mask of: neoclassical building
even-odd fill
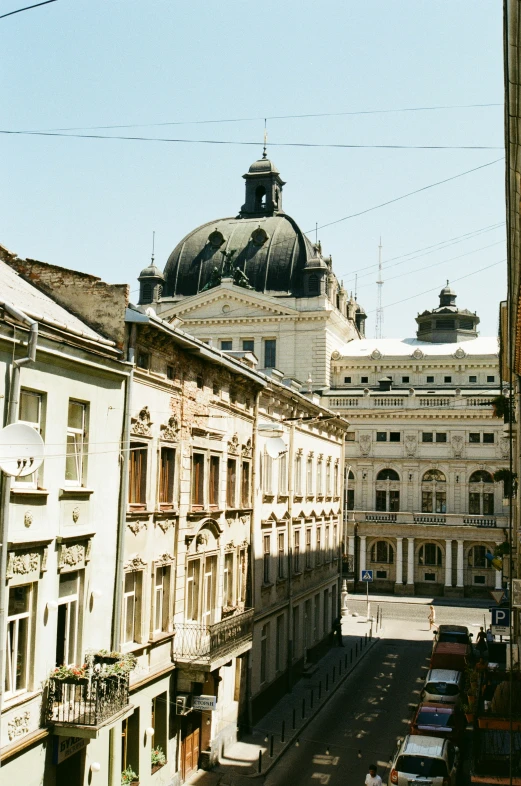
[[[507,511],[503,509],[503,484],[494,482],[494,472],[506,467],[509,449],[502,418],[495,417],[491,401],[501,393],[497,338],[477,337],[478,315],[456,307],[456,295],[448,285],[440,294],[440,306],[417,315],[418,330],[415,338],[353,341],[332,355],[332,389],[323,392],[323,401],[350,421],[351,428],[346,442],[345,531],[351,577],[355,579],[363,568],[374,569],[374,589],[405,594],[425,594],[455,596],[482,594],[488,596],[488,589],[501,586],[501,574],[493,569],[487,556],[506,539]]]

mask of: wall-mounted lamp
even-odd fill
[[[59,605],[57,601],[53,600],[49,601],[48,601],[46,605],[46,609],[48,613],[57,610]]]
[[[459,483],[459,475],[456,475],[456,479],[455,477],[456,483]]]
[[[99,599],[103,596],[103,592],[100,590],[92,590],[91,595],[92,602],[93,601]]]
[[[413,476],[412,473],[409,473],[409,477],[408,475],[409,481],[412,481]]]
[[[367,477],[367,473],[365,472],[364,473],[363,471],[362,478],[364,481]]]
[[[92,773],[99,772],[101,769],[101,764],[98,762],[92,762],[90,766],[90,772]]]
[[[145,734],[147,738],[149,738],[153,737],[155,733],[155,729],[152,727],[148,727],[147,729],[146,727]]]

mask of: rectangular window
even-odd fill
[[[268,677],[268,664],[269,642],[269,623],[266,623],[261,629],[261,641],[260,664],[260,680],[261,684],[267,681]]]
[[[275,664],[276,671],[278,672],[283,670],[284,658],[284,615],[282,614],[276,617],[276,641]]]
[[[204,454],[193,453],[192,458],[192,506],[203,507],[205,503],[204,492],[204,478],[205,472],[204,470],[205,458]]]
[[[287,460],[287,454],[283,453],[279,458],[279,473],[278,477],[279,489],[279,495],[287,495],[288,483]]]
[[[174,501],[175,460],[175,449],[162,446],[160,454],[160,478],[159,501],[165,505],[172,505]]]
[[[345,378],[344,376],[344,384],[350,384],[352,379],[350,376],[346,376]]]
[[[294,533],[293,542],[293,567],[294,573],[300,573],[300,530],[296,530]]]
[[[494,515],[494,495],[491,493],[483,493],[483,515]]]
[[[278,578],[282,580],[285,576],[285,535],[283,532],[279,532],[277,538],[277,552]]]
[[[311,456],[308,456],[307,460],[306,471],[306,492],[307,496],[311,496],[313,493],[313,460]]]
[[[167,693],[166,691],[161,694],[153,698],[151,702],[151,724],[154,731],[151,741],[153,750],[160,750],[166,757],[168,752],[167,749],[167,712],[168,706]]]
[[[337,524],[333,524],[333,536],[332,553],[332,557],[335,561],[338,557],[338,528]]]
[[[334,483],[334,497],[338,497],[340,492],[339,489],[339,464],[335,462],[334,469],[334,475],[333,479]]]
[[[264,454],[264,493],[268,495],[273,495],[273,459],[266,451]]]
[[[427,375],[429,376],[426,377],[426,381],[429,385],[429,383],[434,383],[434,376]]]
[[[175,378],[175,371],[173,366],[169,365],[167,365],[166,369],[166,373],[167,379],[172,380]]]
[[[389,509],[391,512],[395,512],[399,511],[399,491],[395,491],[391,490],[389,493]]]
[[[474,575],[473,579],[473,583],[476,584],[485,584],[486,582],[486,576],[482,575]]]
[[[387,571],[385,570],[377,570],[376,573],[376,578],[379,579],[387,579]]]
[[[387,440],[387,433],[385,432],[377,432],[376,435],[376,441],[379,442],[386,442]]]
[[[242,343],[242,350],[245,352],[254,352],[254,341],[253,339],[249,339],[247,340],[243,340]]]
[[[123,644],[139,643],[141,636],[141,613],[142,591],[142,571],[133,571],[125,574],[122,617],[123,629]]]
[[[243,459],[241,469],[241,503],[244,508],[250,507],[251,502],[250,481],[250,462]]]
[[[361,384],[367,384],[369,380],[368,377],[369,376],[361,376],[360,380],[361,382]]]
[[[223,605],[227,607],[235,607],[234,578],[235,553],[232,551],[225,553],[224,564],[223,587]]]
[[[495,382],[495,376],[493,375],[487,375],[487,383],[491,383]]]
[[[137,366],[142,369],[149,370],[150,366],[150,358],[151,360],[150,354],[140,350],[138,350],[137,355]]]
[[[469,383],[476,383],[477,381],[477,376],[475,375],[470,375],[469,378]]]
[[[349,487],[346,491],[346,509],[351,511],[354,510],[354,489]]]
[[[318,496],[323,496],[323,461],[321,457],[317,461],[317,483],[316,492]]]
[[[469,433],[469,443],[480,443],[480,433]]]
[[[220,345],[221,352],[222,351],[231,351],[232,349],[232,340],[221,340]]]
[[[431,432],[422,432],[422,442],[425,443],[432,443],[433,441],[433,433]]]
[[[401,438],[401,433],[399,432],[390,432],[389,435],[389,441],[392,442],[400,442]]]
[[[147,448],[141,444],[137,443],[130,443],[129,468],[129,503],[146,506],[147,458]]]
[[[26,390],[21,390],[20,394],[19,421],[33,427],[40,435],[42,432],[42,409],[43,397],[41,394]],[[38,478],[38,473],[36,472],[28,476],[20,477],[15,479],[15,483],[25,484],[36,489]]]
[[[68,485],[80,486],[84,484],[85,467],[87,446],[86,422],[87,416],[87,404],[70,399],[68,406],[67,441],[65,480]]]
[[[386,490],[376,490],[376,511],[386,511]]]
[[[483,433],[483,443],[490,444],[494,443],[494,433]]]
[[[402,383],[409,383],[410,379],[410,377],[408,376],[402,376]]]
[[[220,394],[220,389],[219,385],[215,380],[212,384],[212,392],[214,396],[219,396]]]
[[[436,492],[435,499],[435,512],[441,514],[446,514],[446,492]]]
[[[75,571],[61,574],[59,580],[59,594],[57,620],[56,659],[56,666],[77,664],[79,645],[80,578],[80,571]]]
[[[269,534],[263,536],[263,584],[270,584],[270,573],[271,551],[271,537]]]
[[[140,734],[139,723],[139,709],[135,709],[131,715],[122,721],[121,764],[121,770],[123,771],[130,767],[137,773],[139,769]]]
[[[31,620],[33,588],[31,584],[9,588],[8,593],[8,607],[6,639],[5,688],[6,697],[27,690],[29,686],[29,669],[31,653]]]
[[[167,632],[169,628],[169,607],[171,570],[170,566],[163,566],[155,568],[154,601],[154,633]]]
[[[220,460],[218,456],[212,455],[210,456],[209,479],[209,502],[211,506],[218,507],[220,495],[219,493],[220,475]]]
[[[447,441],[447,434],[442,432],[437,432],[436,435],[435,439],[436,443],[446,443]]]
[[[354,442],[355,442],[356,433],[354,432],[347,432],[345,436],[345,441]]]
[[[276,339],[264,339],[264,368],[276,368]]]
[[[322,561],[322,529],[321,525],[318,525],[316,531],[316,547],[315,564],[320,565]]]
[[[330,529],[329,525],[326,525],[325,528],[324,540],[325,558],[326,563],[331,561],[331,552],[330,533]]]
[[[186,617],[188,621],[195,621],[199,620],[199,613],[200,575],[200,560],[196,559],[188,562],[187,569],[187,579],[186,592],[187,596]]]
[[[471,492],[469,495],[469,513],[475,515],[480,515],[481,511],[480,510],[480,494]]]
[[[452,382],[452,376],[444,376],[444,383],[448,383],[447,384]]]
[[[306,531],[305,556],[305,565],[307,569],[312,569],[312,551],[311,546],[312,532],[311,528],[307,528]]]
[[[237,463],[235,459],[229,459],[227,461],[227,506],[233,508],[236,506],[236,471]]]
[[[295,495],[302,496],[302,456],[298,454],[295,458]]]
[[[202,622],[205,627],[208,627],[215,622],[217,582],[217,555],[205,558],[204,572]]]
[[[428,491],[422,491],[422,513],[431,513],[433,508],[433,493]]]
[[[331,471],[331,461],[329,458],[326,463],[326,494],[329,498],[332,494]]]

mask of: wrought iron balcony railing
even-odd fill
[[[248,609],[209,626],[205,626],[197,622],[174,623],[174,649],[175,659],[183,661],[199,661],[210,663],[227,655],[231,656],[240,649],[252,641],[253,627],[253,609]]]
[[[104,725],[108,719],[122,711],[129,703],[129,674],[113,675],[108,676],[94,673],[89,677],[60,679],[53,677],[49,678],[47,695],[46,714],[47,724],[62,724],[60,725],[98,727]]]

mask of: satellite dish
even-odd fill
[[[39,433],[31,426],[21,423],[17,423],[8,426],[0,430],[0,469],[9,476],[18,477],[28,476],[38,470],[44,460],[44,443]]]
[[[267,440],[265,444],[266,451],[271,458],[277,459],[281,455],[287,452],[288,448],[284,440],[279,437],[275,437]]]

